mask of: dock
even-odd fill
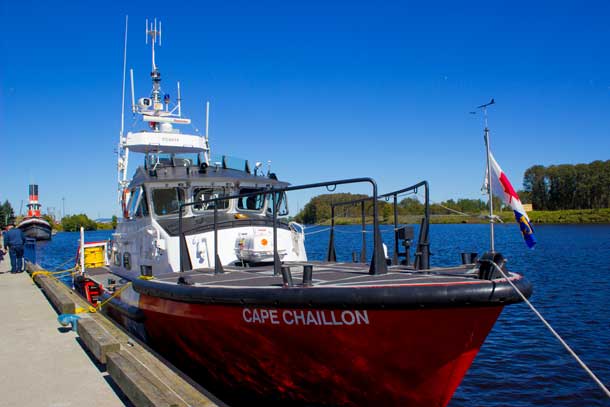
[[[80,313],[76,332],[58,323],[58,313],[73,313],[80,308],[88,309],[86,301],[53,277],[45,274],[34,274],[35,283],[27,272],[16,274],[9,273],[10,263],[7,257],[0,265],[0,317],[3,322],[3,330],[0,342],[0,407],[17,406],[21,407],[42,406],[66,407],[88,405],[106,407],[139,406],[211,407],[225,405],[200,386],[192,382],[169,363],[116,325],[101,313]],[[36,268],[29,264],[28,270],[32,271]]]

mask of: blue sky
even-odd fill
[[[65,196],[66,212],[105,217],[117,212],[115,148],[119,133],[124,19],[129,14],[128,66],[135,69],[136,97],[149,94],[150,49],[144,44],[144,18],[159,17],[163,22],[163,47],[158,50],[157,63],[163,75],[162,90],[175,96],[175,80],[181,80],[184,111],[202,129],[206,99],[212,103],[210,137],[213,151],[256,161],[272,160],[272,170],[292,184],[371,175],[384,192],[428,179],[434,202],[458,197],[479,198],[485,160],[481,118],[467,113],[494,96],[497,103],[489,112],[493,154],[515,185],[520,187],[524,170],[535,164],[575,163],[609,159],[610,145],[610,4],[603,2],[407,2],[239,2],[57,2],[3,1],[0,5],[0,138],[2,145],[0,200],[8,199],[18,211],[29,182],[39,183],[41,203],[59,211]],[[308,194],[292,197],[291,209],[305,205]],[[128,114],[126,122],[129,130],[133,119]]]

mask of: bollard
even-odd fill
[[[304,265],[303,268],[303,286],[306,287],[310,287],[314,284],[312,284],[312,280],[313,266],[311,265]]]
[[[76,331],[77,330],[77,326],[78,320],[81,318],[77,315],[71,314],[60,314],[57,319],[60,324],[64,327],[66,327],[70,325],[72,331]]]
[[[291,274],[290,267],[284,266],[281,267],[281,272],[283,280],[283,286],[286,287],[292,287],[293,285],[292,275]]]
[[[475,253],[462,252],[461,255],[461,259],[462,265],[472,264],[476,263],[478,255],[479,254]]]

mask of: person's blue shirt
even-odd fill
[[[4,233],[4,247],[10,247],[23,246],[25,242],[25,237],[23,232],[21,229],[14,227]]]

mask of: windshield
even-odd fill
[[[128,216],[131,220],[135,217],[144,217],[148,216],[148,209],[146,195],[142,187],[139,187],[132,191],[129,202],[128,207]]]
[[[284,192],[275,192],[275,203],[277,207],[277,212],[278,216],[286,216],[289,214],[286,193]],[[273,215],[273,200],[270,193],[269,196],[269,202],[267,210],[267,213]]]
[[[155,214],[161,216],[171,214],[178,214],[180,204],[184,203],[184,199],[185,195],[184,188],[178,187],[172,187],[170,188],[157,188],[152,191],[152,197]]]
[[[237,207],[241,210],[255,211],[259,211],[263,209],[265,201],[265,195],[261,193],[254,195],[238,198],[238,203]],[[239,193],[243,194],[260,191],[259,189],[247,188],[242,188]]]
[[[201,202],[220,197],[228,195],[226,188],[197,187],[193,188],[193,202]],[[229,200],[220,200],[220,201],[196,204],[193,205],[193,211],[196,212],[208,211],[216,209],[220,210],[224,210],[228,209],[229,205]]]

